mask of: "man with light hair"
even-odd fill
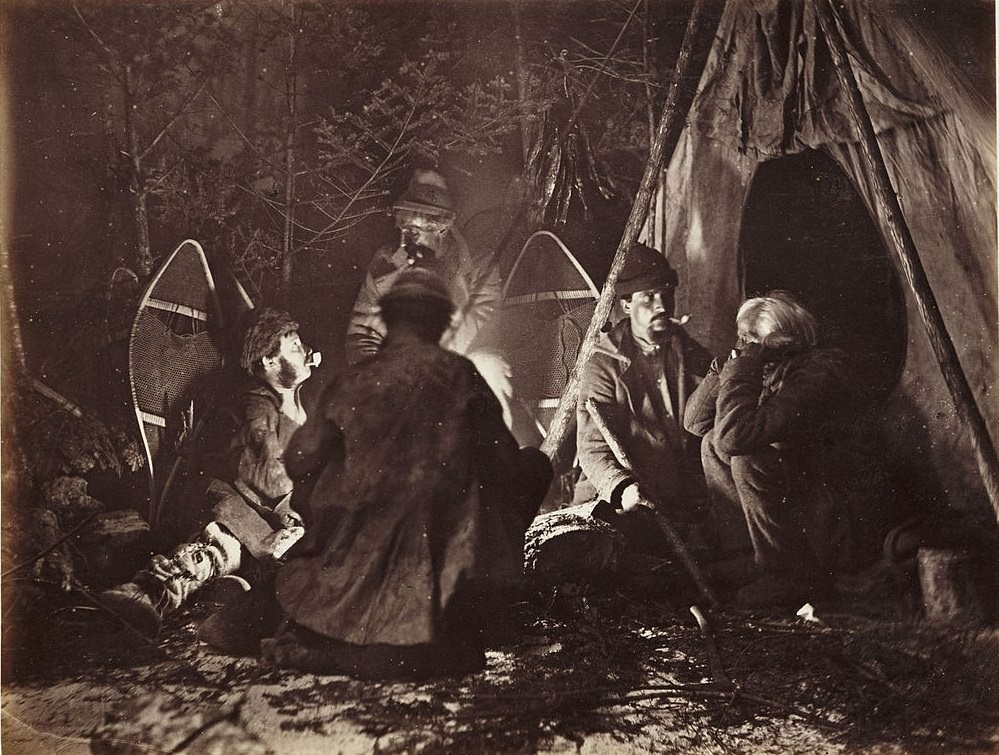
[[[685,427],[702,438],[702,463],[718,521],[730,543],[750,541],[756,568],[755,579],[737,591],[737,602],[748,607],[801,603],[831,589],[834,573],[856,569],[872,544],[866,527],[876,474],[870,454],[858,384],[848,369],[844,352],[819,346],[816,320],[789,292],[775,291],[743,302],[736,316],[738,343],[723,366],[716,361],[686,407]]]

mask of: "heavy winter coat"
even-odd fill
[[[214,520],[229,529],[256,558],[267,554],[262,542],[276,530],[298,524],[298,517],[290,508],[290,495],[294,486],[285,468],[285,450],[300,425],[281,411],[281,399],[273,389],[258,381],[243,393],[241,399],[242,420],[229,446],[228,459],[229,474],[210,483],[209,492],[214,501],[212,513]]]
[[[845,354],[835,349],[814,348],[773,358],[756,349],[726,362],[720,370],[712,369],[688,402],[684,425],[692,434],[704,436],[713,429],[712,442],[718,451],[730,457],[748,456],[773,449],[778,450],[787,481],[783,495],[795,505],[809,525],[813,548],[828,551],[835,526],[836,553],[823,554],[826,561],[847,563],[868,557],[879,514],[873,510],[882,480],[882,470],[866,402],[846,365]]]
[[[710,361],[710,354],[678,328],[662,351],[669,388],[673,417],[664,424],[654,407],[653,400],[634,362],[640,355],[632,334],[630,321],[624,318],[602,336],[593,355],[583,369],[577,407],[577,452],[583,476],[577,483],[574,498],[577,503],[598,498],[612,502],[626,483],[638,480],[649,493],[665,504],[686,494],[689,481],[689,469],[696,466],[696,454],[685,451],[681,417],[686,398],[699,382]],[[585,401],[591,398],[605,410],[611,430],[615,433],[635,468],[626,468],[616,456],[585,408]]]
[[[687,430],[700,437],[714,427],[715,443],[719,450],[731,456],[750,454],[772,446],[804,461],[820,461],[835,451],[845,453],[852,448],[861,406],[856,386],[849,375],[842,352],[830,349],[814,348],[771,361],[762,353],[750,353],[728,360],[720,370],[712,370],[688,401],[684,421]]]
[[[503,423],[499,404],[468,359],[414,338],[389,337],[377,355],[346,371],[326,389],[320,403],[288,448],[286,466],[298,485],[315,484],[307,504],[300,506],[307,533],[277,577],[277,598],[292,621],[328,638],[358,645],[384,644],[406,646],[437,642],[444,613],[463,587],[487,587],[515,579],[522,573],[524,522],[510,515],[510,492],[517,482],[519,447]]]
[[[433,269],[446,281],[456,308],[451,327],[444,335],[440,344],[459,354],[466,354],[496,310],[501,296],[500,280],[496,269],[483,261],[474,259],[462,237],[452,229],[447,235],[441,256]],[[349,321],[346,337],[347,362],[354,364],[375,353],[385,337],[386,329],[380,314],[378,302],[408,265],[407,253],[402,249],[385,246],[378,250],[369,266],[365,279],[356,299]]]

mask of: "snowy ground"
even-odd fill
[[[655,596],[641,587],[642,599],[607,586],[582,597],[521,605],[523,632],[489,650],[486,670],[465,677],[424,682],[375,683],[266,669],[253,659],[233,659],[214,653],[195,638],[196,623],[213,609],[205,603],[169,620],[159,643],[142,645],[112,621],[89,610],[68,607],[51,615],[40,635],[5,648],[7,666],[3,688],[2,743],[5,753],[148,752],[287,753],[518,752],[629,753],[786,753],[999,751],[999,634],[995,630],[961,631],[930,628],[897,610],[893,616],[858,616],[858,606],[816,603],[825,625],[803,622],[790,611],[767,615],[730,612],[715,615],[715,636],[723,670],[735,686],[730,689],[713,677],[705,644],[682,597]]]

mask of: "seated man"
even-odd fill
[[[488,604],[522,576],[524,533],[537,511],[552,476],[550,460],[534,448],[520,449],[502,421],[499,404],[470,361],[438,346],[454,308],[447,288],[434,273],[417,268],[400,276],[379,302],[388,333],[378,353],[332,381],[306,425],[294,436],[287,452],[287,469],[298,485],[315,485],[302,513],[307,533],[276,577],[276,598],[289,620],[275,638],[264,642],[264,659],[277,665],[322,673],[349,673],[368,678],[471,670],[485,663],[479,633],[489,619]]]
[[[626,512],[625,520],[636,518],[638,533],[647,528],[639,516],[646,506],[662,505],[673,523],[680,526],[696,518],[694,508],[700,486],[696,458],[687,459],[682,419],[686,398],[708,366],[710,355],[681,329],[673,317],[677,275],[663,255],[649,247],[635,243],[627,251],[627,257],[614,291],[626,316],[602,336],[582,374],[577,409],[577,452],[582,472],[574,497],[576,504],[599,498]],[[609,439],[586,407],[591,399],[602,413],[613,438]]]
[[[307,417],[300,401],[300,385],[312,375],[313,355],[298,336],[298,324],[285,312],[266,308],[256,314],[244,338],[241,365],[252,381],[242,394],[242,422],[226,453],[227,480],[212,479],[207,492],[212,504],[213,520],[191,541],[180,546],[169,556],[158,555],[129,582],[101,593],[101,603],[142,632],[157,637],[165,614],[180,607],[189,595],[215,579],[234,574],[251,561],[267,570],[303,533],[299,516],[290,508],[292,485],[284,466],[284,448]]]
[[[386,325],[380,315],[378,302],[402,272],[415,267],[425,267],[437,273],[445,282],[456,310],[441,340],[442,347],[469,357],[501,403],[507,425],[512,425],[511,406],[512,390],[509,367],[499,355],[483,348],[485,332],[502,297],[498,269],[474,257],[454,225],[456,217],[445,180],[441,174],[432,170],[416,169],[406,190],[393,205],[394,219],[400,231],[400,244],[396,247],[385,246],[377,251],[369,266],[365,280],[357,296],[348,325],[345,348],[348,362],[354,364],[376,352],[386,333]]]
[[[801,603],[829,586],[833,570],[846,561],[855,568],[865,565],[857,561],[871,544],[863,527],[864,507],[870,500],[870,487],[878,478],[866,449],[856,381],[848,373],[843,352],[818,347],[815,318],[785,291],[744,301],[737,313],[738,345],[720,371],[716,362],[687,405],[685,424],[689,431],[702,437],[702,459],[709,490],[734,544],[749,537],[759,575],[737,593],[737,602],[747,606]]]

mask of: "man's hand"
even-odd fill
[[[649,501],[642,491],[638,483],[634,481],[622,491],[620,500],[621,500],[622,511],[627,512],[635,509],[640,506],[651,509],[652,507]]]
[[[301,538],[304,533],[304,528],[300,526],[290,526],[275,531],[264,540],[262,544],[264,548],[271,556],[274,560],[278,560]]]
[[[762,344],[756,341],[753,341],[746,343],[737,350],[740,357],[747,356],[754,358],[760,358],[765,360],[768,355],[769,357],[768,349]]]

